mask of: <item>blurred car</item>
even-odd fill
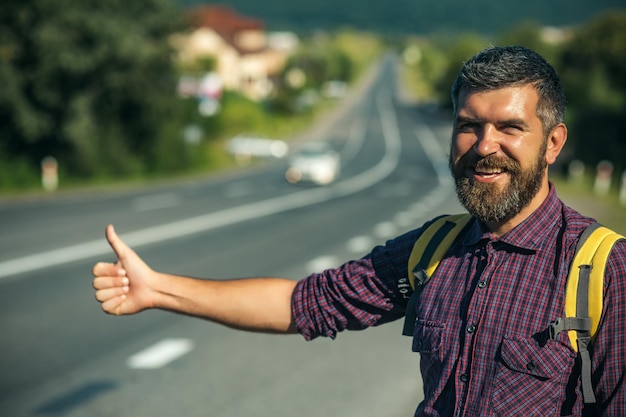
[[[311,142],[295,149],[288,159],[288,167],[285,173],[286,180],[291,183],[308,182],[320,185],[324,185],[332,183],[339,177],[341,166],[341,162],[339,154],[324,143],[320,142]]]

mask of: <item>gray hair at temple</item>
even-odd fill
[[[464,64],[452,86],[451,93],[453,108],[456,113],[458,102],[458,98],[461,91],[477,92],[493,90],[508,87],[514,87],[532,84],[535,88],[539,96],[537,107],[537,115],[541,120],[545,135],[549,133],[554,127],[563,121],[566,101],[559,77],[553,67],[542,57],[532,50],[519,46],[493,46],[480,51]]]

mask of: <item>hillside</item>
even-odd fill
[[[517,23],[530,20],[549,26],[570,26],[585,22],[598,13],[612,9],[626,9],[626,0],[511,0],[507,1],[491,0],[397,0],[393,1],[355,0],[318,0],[314,2],[299,2],[288,0],[225,0],[214,2],[198,0],[176,0],[184,7],[200,4],[221,4],[229,6],[244,15],[258,18],[264,21],[268,30],[292,30],[296,31],[329,30],[345,27],[391,34],[426,34],[445,31],[460,32],[472,31],[486,35],[498,34]]]

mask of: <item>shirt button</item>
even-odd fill
[[[476,330],[476,325],[472,324],[472,325],[467,326],[466,331],[467,329],[467,332],[471,334],[475,332]]]
[[[536,367],[535,363],[531,361],[532,362],[527,363],[526,367],[527,369],[528,370],[532,372],[535,368]]]
[[[463,382],[467,382],[469,380],[469,376],[467,374],[464,374],[460,375],[460,380]]]
[[[484,280],[482,280],[478,282],[478,287],[481,288],[485,288],[487,284],[488,283]]]

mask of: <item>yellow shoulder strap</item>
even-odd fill
[[[410,284],[414,291],[408,301],[405,315],[405,319],[402,334],[408,336],[412,336],[414,330],[416,318],[416,311],[415,311],[417,299],[424,285],[434,273],[441,260],[456,238],[473,216],[467,214],[451,215],[443,216],[436,220],[427,227],[416,241],[411,252],[408,264],[408,277]],[[416,288],[416,279],[419,280],[419,288]]]
[[[420,236],[415,243],[409,258],[408,269],[408,276],[412,288],[415,288],[415,277],[414,272],[415,268],[419,263],[429,278],[431,277],[445,254],[458,235],[472,217],[469,213],[464,214],[450,215],[441,217],[431,224]]]
[[[565,299],[565,317],[581,317],[581,310],[585,309],[585,292],[587,297],[587,315],[591,320],[590,336],[593,338],[598,328],[602,312],[604,292],[604,275],[606,263],[612,248],[617,241],[625,237],[603,226],[598,226],[582,243],[579,247],[571,265],[567,283]],[[588,289],[578,287],[585,284],[580,282],[581,268],[589,268],[589,276]],[[571,346],[577,351],[578,347],[576,330],[568,330]]]

